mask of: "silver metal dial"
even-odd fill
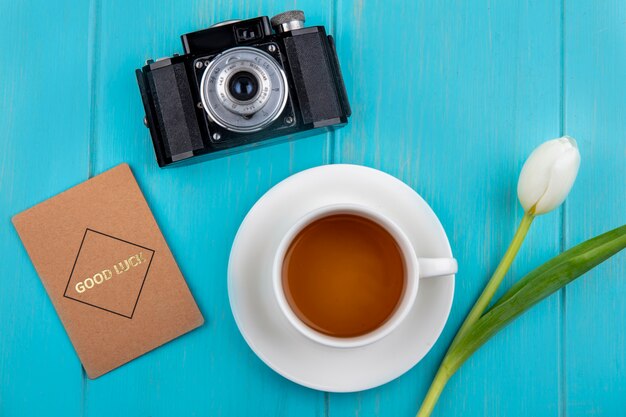
[[[277,119],[282,112],[286,104],[288,96],[288,87],[285,73],[272,56],[261,50],[249,47],[237,47],[226,51],[214,58],[205,70],[201,80],[201,96],[203,107],[211,119],[220,126],[235,132],[252,132],[260,130]],[[249,97],[232,87],[238,85],[237,78],[242,77],[247,81]]]

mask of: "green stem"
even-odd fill
[[[523,242],[535,216],[531,211],[525,213],[520,223],[511,243],[482,293],[465,319],[452,342],[448,351],[456,344],[467,331],[482,315],[488,306],[509,269]]]
[[[425,398],[420,408],[416,417],[429,417],[431,414],[446,384],[451,376],[447,370],[444,360],[433,380]]]
[[[511,242],[506,252],[482,293],[465,319],[461,327],[458,331],[449,347],[437,373],[418,412],[417,417],[428,417],[430,416],[439,397],[449,379],[455,370],[449,371],[448,364],[451,359],[451,355],[457,343],[468,330],[482,315],[488,306],[510,267],[522,244],[535,216],[531,210],[525,213]]]

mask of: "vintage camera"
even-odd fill
[[[275,142],[281,137],[318,128],[330,129],[346,123],[351,113],[332,37],[327,35],[323,26],[304,27],[305,17],[303,11],[289,11],[270,18],[265,16],[246,20],[222,22],[207,29],[182,35],[184,54],[149,61],[136,73],[146,115],[144,121],[150,131],[158,163],[162,167],[198,156],[221,156],[249,148]]]

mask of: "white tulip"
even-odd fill
[[[520,173],[517,192],[519,200],[525,211],[537,215],[546,213],[561,205],[569,193],[577,175],[580,163],[580,154],[575,140],[569,136],[547,141],[542,144],[533,151],[524,164]]]

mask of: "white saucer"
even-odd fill
[[[272,290],[272,261],[281,238],[294,222],[311,210],[334,203],[357,203],[377,209],[401,227],[410,239],[419,257],[453,257],[444,229],[431,208],[415,191],[399,180],[378,170],[360,166],[343,164],[316,167],[291,176],[270,189],[252,208],[240,226],[232,247],[228,271],[228,289],[231,308],[240,331],[251,349],[269,366],[283,376],[299,384],[315,389],[333,392],[352,392],[372,388],[393,380],[413,367],[426,355],[438,338],[448,318],[454,293],[454,275],[421,280],[415,305],[405,320],[389,335],[375,343],[362,347],[346,349],[328,347],[312,341],[298,332],[280,312]]]

